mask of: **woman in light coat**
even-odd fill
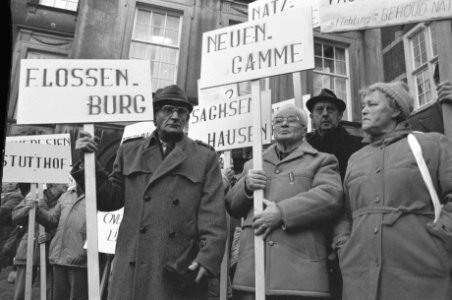
[[[403,122],[409,115],[413,108],[413,100],[403,82],[395,83],[376,83],[363,91],[362,128],[367,133],[370,144],[353,154],[349,161],[344,183],[345,202],[349,213],[349,223],[344,221],[339,241],[339,255],[344,284],[343,300],[397,300],[452,299],[451,265],[452,254],[447,252],[443,241],[429,233],[425,225],[433,220],[433,208],[432,201],[406,137],[411,131]],[[452,200],[452,142],[439,133],[420,133],[413,133],[419,142],[436,190],[440,199],[444,203]],[[350,239],[341,245],[346,239],[348,234]]]

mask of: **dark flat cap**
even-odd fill
[[[181,106],[186,107],[189,111],[191,113],[193,109],[193,105],[189,102],[187,97],[185,93],[181,88],[176,85],[171,85],[163,88],[158,89],[155,93],[153,97],[153,106],[158,108],[164,105],[168,104]]]

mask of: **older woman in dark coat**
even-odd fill
[[[347,226],[342,227],[342,240],[349,234],[349,239],[339,250],[340,264],[344,280],[343,300],[379,299],[388,300],[452,299],[451,262],[452,257],[441,240],[428,232],[425,225],[433,220],[433,205],[427,189],[407,140],[407,135],[412,131],[402,123],[413,109],[413,100],[403,82],[394,83],[376,83],[363,92],[362,127],[367,134],[370,144],[353,154],[349,161],[344,183],[344,190],[350,218]],[[440,200],[444,203],[452,199],[452,142],[442,135],[437,133],[414,133],[421,146],[424,157]]]

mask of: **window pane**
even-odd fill
[[[335,73],[334,62],[334,60],[329,59],[325,59],[324,62],[324,71],[327,72],[331,73]]]
[[[329,58],[334,59],[334,48],[331,46],[324,45],[324,56],[325,58]]]
[[[323,58],[315,57],[315,69],[319,70],[323,70],[322,59]]]
[[[347,99],[346,80],[341,78],[335,78],[334,81],[334,92],[338,98],[343,99]]]
[[[75,11],[77,10],[78,2],[78,0],[39,0],[39,4],[46,6]]]
[[[436,31],[434,26],[431,26],[430,29],[431,34],[432,46],[433,56],[437,56],[438,54],[438,47],[437,42]]]
[[[345,49],[343,48],[335,47],[335,59],[338,60],[345,61]]]
[[[315,46],[314,50],[315,56],[322,56],[322,44],[316,43],[315,42]]]
[[[326,75],[318,74],[314,74],[314,93],[315,95],[319,93],[320,93],[321,89],[324,88],[333,89],[332,85],[332,81],[330,76]]]
[[[346,75],[346,65],[345,61],[336,61],[336,72],[337,74]]]

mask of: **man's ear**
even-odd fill
[[[392,119],[395,119],[402,113],[398,110],[393,110],[392,115],[391,113]]]
[[[343,110],[342,112],[339,112],[338,116],[340,117],[337,119],[342,120],[343,114]]]

